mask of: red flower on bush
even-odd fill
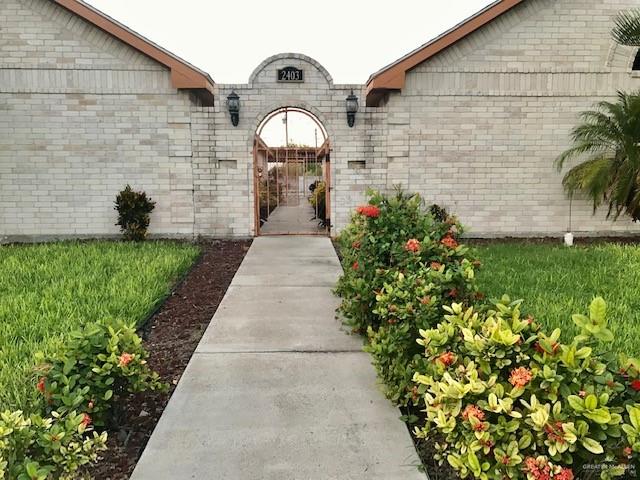
[[[536,480],[573,480],[574,476],[571,469],[552,465],[543,457],[534,458],[528,456],[525,460],[525,465],[523,470],[531,475]]]
[[[125,352],[120,355],[119,360],[119,365],[120,367],[124,367],[128,365],[133,359],[134,355]]]
[[[89,426],[92,422],[92,420],[90,416],[86,413],[83,414],[83,419],[81,423],[85,428]]]
[[[413,238],[407,241],[405,245],[405,250],[415,253],[417,253],[420,249],[420,243],[417,239]]]
[[[452,236],[448,235],[447,235],[441,239],[441,244],[449,248],[453,249],[458,247],[458,243]]]
[[[373,205],[365,205],[357,207],[356,211],[357,213],[370,218],[376,218],[380,215],[380,210],[377,206]]]
[[[515,387],[523,387],[527,385],[532,379],[532,375],[530,371],[525,367],[520,367],[511,371],[510,377],[509,378],[509,382]]]
[[[352,265],[352,269],[354,270],[358,270],[359,266],[359,265],[358,261],[354,261]]]
[[[36,387],[39,392],[43,393],[45,392],[45,384],[46,380],[45,377],[41,377],[38,382]]]
[[[473,404],[469,404],[462,412],[462,416],[464,420],[468,420],[471,416],[482,422],[485,418],[485,414],[480,408]]]
[[[574,475],[571,469],[567,468],[563,468],[560,473],[560,474],[556,475],[554,478],[558,480],[572,480],[574,479]]]
[[[435,262],[431,262],[430,267],[433,270],[439,270],[441,268],[442,264],[434,261]]]
[[[359,241],[354,241],[352,244],[352,248],[357,249],[359,249],[361,246],[361,242]]]
[[[632,455],[633,451],[631,447],[628,446],[623,449],[623,454],[628,457],[630,457]]]
[[[640,391],[640,379],[636,379],[631,382],[630,383],[631,388],[636,391]]]
[[[456,358],[454,354],[449,351],[442,354],[438,357],[438,361],[439,361],[446,367],[450,366],[451,365],[455,362]]]

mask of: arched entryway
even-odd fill
[[[256,235],[329,235],[331,229],[330,210],[330,143],[326,128],[315,115],[305,109],[287,106],[274,110],[263,119],[256,131],[253,146]]]

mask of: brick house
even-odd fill
[[[552,160],[569,145],[569,131],[578,122],[577,114],[600,100],[613,98],[617,90],[639,90],[640,73],[633,69],[638,49],[618,46],[610,38],[613,17],[621,10],[640,6],[637,0],[501,0],[371,76],[366,85],[339,85],[317,61],[300,54],[276,54],[258,66],[245,84],[217,84],[205,73],[79,0],[2,0],[0,10],[0,241],[117,235],[113,199],[126,183],[147,191],[158,202],[152,218],[152,233],[162,237],[249,236],[256,234],[253,145],[256,128],[269,113],[285,105],[310,111],[324,126],[331,142],[331,216],[335,232],[345,225],[354,206],[361,202],[367,187],[387,190],[399,184],[457,212],[473,236],[523,236],[560,235],[570,226],[578,234],[636,233],[640,228],[623,218],[613,223],[583,199],[574,199],[571,208]],[[361,101],[354,127],[347,126],[344,100],[353,90]],[[304,82],[278,83],[275,72],[287,66],[304,71]],[[237,127],[230,122],[225,100],[232,91],[239,95],[241,107]]]

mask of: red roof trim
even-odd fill
[[[201,97],[212,104],[214,82],[208,74],[142,36],[95,8],[80,0],[52,0],[52,1],[118,39],[170,69],[171,73],[172,85],[178,89],[192,89],[202,94]]]
[[[469,35],[524,1],[525,0],[498,0],[446,32],[372,75],[367,82],[366,93],[367,105],[372,106],[376,105],[385,92],[391,90],[400,90],[404,87],[406,72],[439,53],[455,43]]]

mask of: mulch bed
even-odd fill
[[[186,366],[252,242],[248,240],[224,241],[201,242],[202,254],[183,280],[179,283],[160,308],[149,319],[141,329],[145,347],[150,353],[149,366],[158,372],[164,381],[171,385],[167,394],[150,392],[131,396],[126,400],[125,419],[119,432],[110,432],[107,451],[103,453],[103,459],[89,471],[93,478],[104,480],[123,480],[129,478]]]

